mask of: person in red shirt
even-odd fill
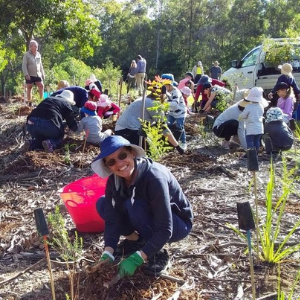
[[[215,79],[213,79],[206,75],[202,75],[202,76],[198,82],[197,84],[197,88],[195,97],[195,101],[193,105],[195,108],[195,109],[197,113],[197,108],[200,107],[200,109],[203,109],[208,99],[208,98],[207,94],[202,94],[202,99],[200,104],[198,101],[199,97],[204,85],[208,83],[211,83],[212,86],[217,85],[224,87],[225,85],[226,84],[222,81]]]
[[[118,106],[110,100],[109,100],[107,95],[105,94],[101,94],[98,102],[97,103],[97,113],[100,118],[108,119],[111,115],[118,115],[120,111],[120,107]]]

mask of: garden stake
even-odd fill
[[[146,88],[146,84],[144,81],[144,87],[142,99],[142,106],[141,117],[142,115],[141,121],[144,121],[145,115],[145,104],[146,94],[147,86]],[[142,147],[143,147],[143,137],[141,134],[139,137],[139,146]]]
[[[89,133],[89,129],[87,129],[85,133],[85,137],[84,142],[83,149],[80,161],[79,168],[82,168],[82,160],[84,153],[87,141],[87,140]]]
[[[250,204],[249,202],[245,202],[241,203],[237,203],[238,221],[240,230],[245,230],[247,234],[247,239],[249,252],[250,270],[251,277],[252,293],[253,300],[257,299],[256,298],[255,293],[254,271],[252,256],[251,251],[251,229],[255,229],[255,226],[251,209]]]
[[[56,300],[55,293],[54,282],[53,278],[51,265],[49,251],[47,240],[47,236],[49,232],[42,208],[34,209],[34,213],[37,230],[38,232],[43,238],[45,250],[48,266],[49,273],[50,277],[50,281],[52,294],[52,300]]]
[[[258,161],[257,152],[255,148],[251,149],[248,149],[247,152],[247,165],[248,171],[251,171],[253,175],[254,189],[255,201],[256,213],[255,211],[256,217],[255,216],[256,229],[256,233],[257,253],[257,257],[259,260],[259,225],[258,206],[257,190],[256,171],[259,171]]]
[[[123,79],[122,76],[119,82],[120,84],[119,100],[118,106],[120,107],[121,102],[122,90]]]

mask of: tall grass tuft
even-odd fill
[[[275,244],[278,240],[280,232],[282,219],[288,197],[294,189],[296,167],[290,170],[287,169],[286,161],[283,159],[283,174],[281,179],[282,185],[282,193],[278,200],[274,202],[275,174],[274,167],[271,162],[269,181],[266,190],[266,210],[267,208],[266,218],[261,230],[260,235],[262,254],[262,259],[270,263],[280,263],[291,254],[300,249],[300,243],[290,247],[286,247],[286,244],[300,224],[300,218],[280,243],[278,248],[275,250]]]

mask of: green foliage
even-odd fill
[[[79,287],[79,276],[76,277],[78,269],[76,262],[82,255],[83,249],[83,238],[79,237],[77,232],[75,230],[75,234],[74,238],[70,238],[67,230],[65,225],[65,221],[59,210],[59,206],[55,206],[55,213],[50,213],[48,217],[48,222],[50,226],[51,230],[51,242],[48,243],[59,253],[61,258],[65,261],[67,266],[70,285],[71,300],[78,299]],[[75,287],[75,281],[77,278],[77,287]]]
[[[294,296],[294,292],[295,288],[297,285],[300,279],[300,268],[298,271],[296,275],[295,280],[294,280],[290,291],[286,299],[285,294],[281,289],[281,277],[280,264],[278,264],[278,269],[277,286],[277,299],[279,300],[283,300],[288,299],[286,300],[291,300],[296,299],[292,296]],[[300,297],[298,297],[297,300],[300,300]]]
[[[70,144],[68,143],[64,145],[65,154],[64,159],[65,159],[65,163],[70,164],[70,150],[71,148],[76,146],[76,144]]]
[[[296,222],[294,226],[280,243],[278,249],[275,249],[275,243],[278,239],[281,227],[281,221],[289,194],[294,191],[294,183],[297,178],[295,176],[297,169],[295,168],[287,170],[286,162],[284,160],[283,167],[283,174],[281,179],[282,185],[282,194],[274,204],[273,193],[275,186],[275,174],[273,164],[271,164],[269,181],[266,190],[266,206],[267,212],[265,221],[263,224],[260,237],[262,252],[262,259],[271,263],[280,263],[290,255],[300,249],[300,243],[294,246],[289,247],[285,247],[285,245],[300,224],[300,219]]]
[[[233,93],[220,90],[222,91],[218,92],[217,91],[216,99],[217,97],[218,101],[216,105],[216,109],[221,112],[222,112],[227,109],[231,104],[232,106],[233,98]]]
[[[165,130],[166,126],[165,124],[159,121],[153,125],[146,121],[141,121],[142,128],[145,132],[147,136],[146,140],[149,146],[149,156],[155,161],[159,159],[170,150],[173,148],[170,146],[166,137],[164,137],[163,132]]]
[[[93,72],[96,76],[98,78],[101,80],[103,87],[108,89],[110,94],[113,99],[118,99],[119,81],[120,83],[121,76],[121,72],[119,68],[115,68],[112,62],[108,60],[105,64],[101,69],[99,68],[94,69]],[[122,84],[125,85],[125,83]]]
[[[299,40],[297,39],[292,40],[284,39],[283,39],[279,41],[272,39],[265,39],[263,42],[263,49],[266,53],[265,59],[267,64],[271,66],[277,67],[279,64],[283,64],[283,63],[292,61],[294,59],[299,59],[300,57],[300,53]]]

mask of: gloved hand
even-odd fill
[[[102,254],[101,259],[100,257],[100,262],[105,261],[109,262],[107,263],[112,263],[114,260],[115,259],[113,255],[109,252],[108,251],[104,251]]]
[[[119,266],[119,274],[121,277],[122,278],[126,276],[131,276],[135,273],[136,269],[144,263],[144,261],[139,251],[138,251],[134,253],[127,258],[122,261]]]
[[[105,118],[106,117],[110,117],[109,116],[113,115],[113,111],[108,111],[104,113]]]
[[[176,148],[175,146],[175,148],[178,152],[180,155],[184,154],[184,150],[182,147],[181,148],[179,144]]]

